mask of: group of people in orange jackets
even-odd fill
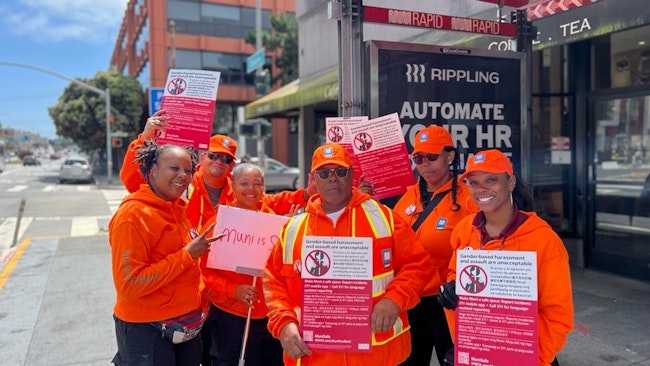
[[[225,135],[212,136],[207,152],[199,152],[171,145],[157,145],[154,140],[169,124],[163,110],[149,117],[142,133],[130,144],[120,176],[129,193],[109,224],[109,240],[112,251],[113,274],[117,295],[114,314],[118,350],[112,362],[118,365],[239,365],[244,358],[246,365],[429,365],[434,356],[441,365],[454,365],[454,311],[459,300],[455,293],[456,250],[513,250],[537,252],[539,365],[557,365],[557,358],[574,323],[568,255],[561,240],[546,223],[532,211],[532,200],[521,180],[516,177],[509,159],[498,150],[482,150],[469,158],[461,176],[459,154],[447,129],[432,125],[417,132],[411,157],[419,176],[417,183],[408,189],[392,209],[371,198],[374,189],[368,181],[356,188],[353,183],[353,159],[342,145],[328,143],[314,150],[307,188],[271,195],[264,193],[263,171],[250,163],[236,164],[236,142]],[[304,237],[363,237],[372,239],[372,309],[370,317],[372,341],[367,352],[334,352],[310,349],[301,332],[300,321],[302,299],[301,266]],[[269,256],[263,279],[254,284],[252,276],[205,267],[210,244],[219,237],[210,237],[219,204],[290,216]],[[158,323],[199,310],[207,316],[200,335],[176,343],[163,337]],[[245,355],[240,354],[247,313],[251,319]]]

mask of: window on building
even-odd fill
[[[595,38],[592,42],[592,53],[599,62],[595,63],[592,73],[592,84],[594,89],[604,89],[650,85],[650,26],[645,26],[610,34]]]
[[[534,52],[532,58],[533,93],[532,104],[532,128],[530,169],[532,173],[532,183],[536,210],[556,231],[570,231],[574,229],[574,207],[570,203],[573,197],[573,172],[571,164],[571,148],[556,149],[554,144],[558,141],[576,144],[571,121],[573,117],[574,101],[569,89],[569,50],[567,46],[558,46]]]
[[[201,51],[196,51],[177,49],[176,52],[176,68],[181,69],[202,69],[201,58]],[[168,55],[169,59],[171,59],[171,55]]]
[[[183,69],[198,69],[218,71],[221,72],[221,76],[220,83],[230,85],[253,85],[254,82],[252,74],[246,74],[245,69],[246,59],[249,55],[216,52],[192,50],[188,50],[176,49],[176,68]],[[266,65],[271,65],[271,57],[266,57]]]
[[[167,7],[168,20],[174,20],[176,24],[176,30],[178,33],[191,34],[230,38],[242,38],[247,36],[251,30],[255,30],[255,9],[243,7],[209,3],[174,0],[167,0]],[[262,29],[269,31],[271,28],[270,23],[271,11],[262,9]]]
[[[145,61],[142,67],[136,77],[136,78],[139,82],[140,83],[144,90],[146,90],[151,86],[150,77],[150,65],[148,60],[146,61]]]
[[[177,21],[182,21],[199,22],[200,18],[199,3],[193,2],[171,0],[167,0],[167,10],[168,18]]]
[[[139,32],[135,44],[135,54],[138,55],[142,54],[147,42],[149,41],[149,34],[150,36],[149,27],[149,20],[150,19],[146,18],[143,20],[143,24]]]

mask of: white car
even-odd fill
[[[59,172],[59,181],[61,184],[72,181],[81,181],[91,183],[94,181],[92,166],[86,157],[70,157],[65,159]]]
[[[299,168],[288,166],[277,160],[266,157],[266,163],[267,167],[264,171],[265,181],[265,190],[268,192],[288,190],[296,190],[298,185],[298,179],[300,172]],[[251,162],[259,165],[259,159],[256,157],[252,157]]]

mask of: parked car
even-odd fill
[[[298,178],[300,174],[299,168],[288,166],[277,160],[266,157],[266,163],[267,167],[264,171],[265,179],[265,189],[269,192],[287,190],[294,190],[298,188]],[[255,157],[250,158],[252,163],[259,165],[259,159]]]
[[[40,160],[37,159],[37,158],[32,155],[27,155],[23,157],[23,166],[40,166],[41,164]]]
[[[63,163],[59,172],[59,180],[61,184],[71,181],[81,181],[91,183],[94,181],[93,171],[92,166],[86,157],[68,157]]]

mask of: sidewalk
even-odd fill
[[[586,269],[573,269],[572,278],[574,301],[574,330],[569,336],[567,344],[558,357],[561,366],[572,366],[587,365],[591,366],[604,365],[622,366],[635,365],[650,366],[650,284],[602,272]]]

